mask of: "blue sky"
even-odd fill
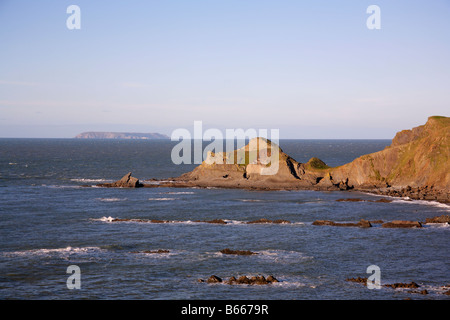
[[[57,137],[70,138],[83,131],[123,131],[171,133],[176,127],[192,130],[194,121],[201,120],[205,128],[249,128],[280,129],[280,138],[392,138],[395,132],[423,124],[430,115],[449,115],[450,85],[450,0],[421,1],[407,0],[385,1],[344,0],[340,1],[262,0],[215,0],[101,1],[97,0],[45,1],[0,0],[0,137]],[[73,3],[81,8],[81,30],[70,30],[66,27],[67,7]],[[367,7],[374,4],[381,8],[381,30],[371,30],[366,27]]]

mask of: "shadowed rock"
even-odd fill
[[[221,283],[222,281],[222,279],[221,278],[214,275],[212,275],[207,279],[207,283]]]
[[[219,252],[223,254],[242,255],[253,255],[257,254],[257,253],[247,250],[232,250],[228,248],[224,249]]]
[[[230,277],[230,279],[225,283],[232,285],[240,284],[255,285],[265,285],[274,283],[279,282],[276,278],[271,275],[266,278],[263,276],[251,276],[253,277],[242,276],[237,279],[234,277]]]

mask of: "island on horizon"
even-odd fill
[[[142,140],[149,139],[169,139],[170,137],[164,134],[158,133],[144,133],[122,132],[84,132],[75,136],[76,139],[144,139]]]

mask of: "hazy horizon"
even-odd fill
[[[192,130],[194,121],[203,121],[205,128],[230,129],[279,129],[281,139],[392,139],[396,132],[422,125],[433,115],[449,116],[450,80],[450,4],[447,0],[425,1],[342,1],[338,2],[286,0],[276,1],[242,1],[210,2],[202,0],[142,1],[137,0],[109,3],[97,1],[48,1],[2,0],[0,8],[0,138],[72,138],[79,133],[89,131],[162,133],[169,136],[177,127]],[[80,7],[80,29],[69,29],[66,22],[72,15],[66,11],[71,4]],[[380,29],[369,29],[366,22],[372,15],[366,11],[371,4],[380,7]]]

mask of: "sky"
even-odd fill
[[[204,128],[231,129],[278,129],[281,139],[391,139],[398,131],[424,124],[430,115],[450,116],[450,0],[417,1],[413,0],[345,0],[337,1],[315,0],[146,0],[108,1],[92,0],[48,1],[0,0],[0,137],[71,138],[84,131],[160,132],[170,136],[175,129],[184,128],[193,132],[194,121],[202,121]],[[80,7],[80,29],[69,29],[66,21],[74,17],[66,10],[71,4]],[[380,29],[369,29],[367,23],[373,15],[366,10],[371,4],[380,7]]]

